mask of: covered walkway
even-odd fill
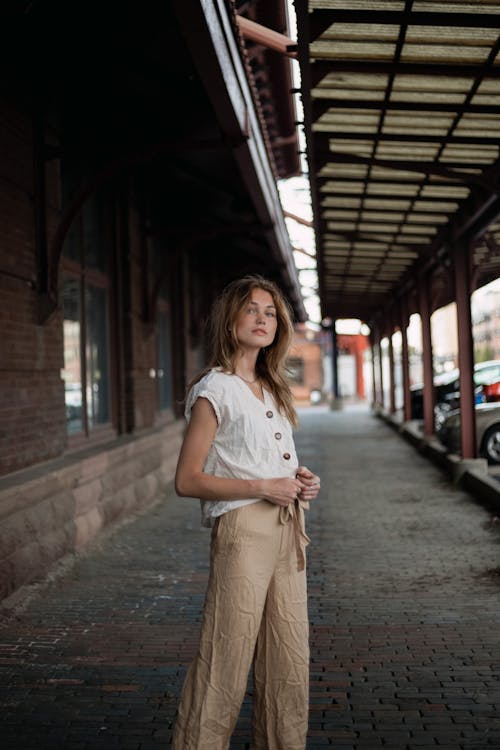
[[[436,746],[450,750],[482,750],[500,747],[500,654],[497,643],[500,624],[500,525],[466,493],[452,487],[441,473],[383,423],[358,407],[335,413],[321,409],[302,411],[298,444],[302,460],[322,475],[323,492],[309,515],[309,561],[312,664],[309,750],[331,746],[339,750],[385,747],[404,749]],[[2,748],[29,750],[58,747],[67,750],[159,750],[169,746],[177,699],[186,666],[194,652],[207,572],[208,533],[198,527],[198,507],[171,494],[153,509],[94,545],[47,583],[36,587],[20,608],[4,612],[0,633],[2,682]],[[250,706],[245,703],[231,750],[248,749]]]

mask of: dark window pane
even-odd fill
[[[81,351],[80,280],[67,278],[63,281],[63,288],[62,292],[63,302],[64,362],[65,400],[66,408],[67,430],[70,434],[83,431],[82,394]]]
[[[63,246],[63,255],[68,258],[76,262],[81,263],[82,261],[82,251],[83,245],[82,240],[81,217],[77,216],[72,223],[65,238]]]
[[[82,209],[83,222],[85,266],[91,268],[103,271],[107,271],[107,246],[106,223],[105,217],[106,211],[104,200],[98,193],[89,197],[86,201]]]
[[[85,291],[86,330],[86,386],[87,412],[89,428],[110,421],[109,387],[107,300],[106,290],[89,284]]]
[[[82,231],[82,217],[79,211],[73,218],[64,240],[63,247],[63,255],[67,258],[79,263],[83,262],[82,255],[83,244]],[[67,210],[75,198],[80,187],[80,183],[76,181],[68,171],[64,159],[61,165],[61,185],[62,205],[63,211]]]
[[[159,397],[161,410],[171,408],[172,404],[172,397],[171,393],[172,389],[171,376],[171,347],[169,323],[167,313],[161,312],[158,315],[158,369]]]

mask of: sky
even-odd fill
[[[321,323],[320,302],[318,292],[318,282],[314,230],[286,217],[286,223],[294,253],[295,264],[298,270],[300,284],[306,310],[310,321],[317,324]],[[301,159],[303,175],[279,181],[278,186],[281,200],[284,210],[294,214],[308,221],[312,220],[311,198],[308,177],[308,166],[307,161],[303,152]],[[296,19],[292,1],[288,0],[288,9],[290,36],[293,40],[297,39]],[[292,79],[292,84],[295,89],[300,89],[300,70],[298,61],[291,59]],[[298,93],[294,97],[296,112],[296,120],[300,122],[304,119],[301,97]],[[303,126],[298,126],[300,151],[305,152],[306,146]],[[315,258],[307,257],[301,250],[306,252]]]

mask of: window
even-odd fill
[[[83,431],[82,398],[81,338],[80,291],[78,281],[67,277],[63,283],[63,303],[64,365],[65,396],[67,428],[69,434]]]
[[[109,377],[108,354],[109,349],[107,297],[106,289],[87,284],[85,290],[86,339],[85,343],[86,361],[86,409],[89,428],[105,423],[110,421],[109,394]]]
[[[110,382],[109,292],[107,226],[105,201],[94,196],[75,219],[64,246],[62,266],[62,294],[64,350],[64,370],[67,434],[88,437],[93,430],[111,422]]]

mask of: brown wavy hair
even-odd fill
[[[271,393],[281,413],[286,416],[295,428],[298,424],[297,416],[293,403],[293,396],[286,378],[285,363],[293,335],[292,314],[289,304],[281,291],[275,283],[258,274],[246,276],[230,283],[216,300],[213,306],[209,322],[209,329],[211,337],[211,355],[208,366],[192,380],[188,386],[188,390],[213,368],[219,368],[224,372],[234,374],[236,355],[240,346],[235,332],[237,319],[240,313],[250,300],[253,289],[260,289],[267,292],[272,296],[277,318],[277,327],[274,340],[270,345],[260,350],[256,364],[256,374]]]

